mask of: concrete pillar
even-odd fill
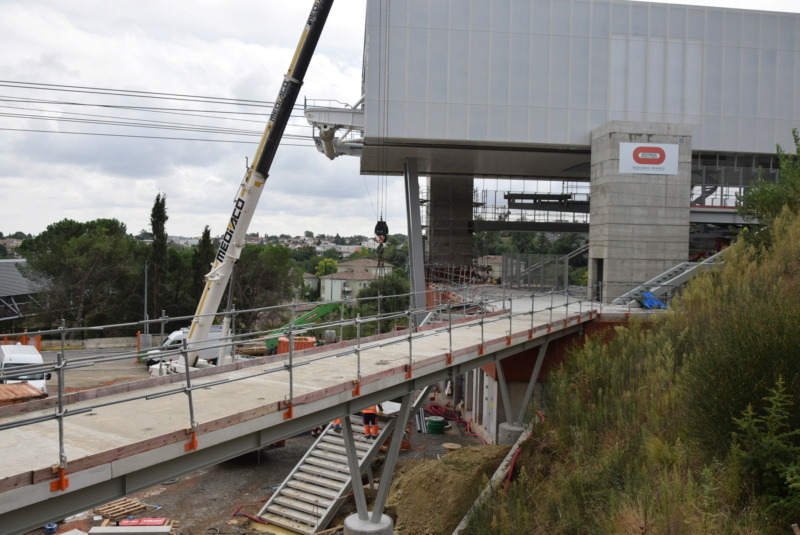
[[[500,445],[510,445],[515,444],[526,428],[511,422],[504,422],[499,425],[498,439],[497,443]]]
[[[428,205],[429,215],[428,244],[428,264],[464,266],[472,266],[474,258],[474,239],[468,230],[469,221],[473,219],[473,179],[459,176],[433,175],[430,179],[430,197]]]
[[[689,207],[691,187],[691,125],[658,123],[612,121],[592,131],[589,283],[595,297],[608,301],[628,291],[630,283],[640,284],[687,260],[689,243]],[[663,150],[667,156],[664,162],[658,155]]]
[[[387,515],[382,515],[378,523],[373,523],[369,520],[361,520],[358,515],[354,514],[346,518],[344,522],[344,529],[343,531],[345,535],[392,535],[393,531],[393,520]]]

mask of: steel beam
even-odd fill
[[[358,516],[360,520],[365,521],[369,520],[369,515],[363,485],[361,481],[361,472],[354,439],[352,425],[349,416],[342,419],[342,431],[351,479],[351,490],[355,499]]]
[[[424,252],[422,239],[419,192],[419,180],[417,168],[417,159],[407,159],[404,165],[404,172],[407,216],[410,270],[411,274],[411,310],[423,310],[426,304],[426,292],[424,272]],[[422,320],[423,313],[415,313],[414,318],[414,326],[419,327]]]
[[[524,420],[526,410],[529,405],[543,363],[549,343],[549,341],[545,341],[545,343],[540,346],[537,358],[526,392],[516,423],[521,425]]]
[[[383,468],[379,487],[370,521],[374,524],[378,524],[383,515],[383,511],[386,501],[399,454],[403,436],[409,417],[411,410],[413,393],[409,392],[403,397],[400,410],[394,428],[394,432],[387,453],[387,457]]]

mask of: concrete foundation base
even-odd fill
[[[380,521],[376,524],[359,519],[358,515],[354,514],[346,518],[344,522],[344,535],[392,535],[393,531],[393,522],[392,518],[386,515],[382,515]]]
[[[508,422],[499,424],[498,440],[498,444],[503,445],[514,445],[524,431],[524,428]]]

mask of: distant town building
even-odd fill
[[[357,259],[345,262],[340,262],[337,266],[337,271],[340,273],[350,270],[365,270],[378,277],[391,274],[393,267],[391,266],[386,266],[383,268],[379,268],[379,264],[376,260],[368,259]]]
[[[195,246],[199,244],[199,238],[193,237],[173,236],[169,236],[167,241],[180,245],[188,247]],[[152,240],[144,240],[150,243],[152,243]]]
[[[379,278],[378,276],[371,272],[364,269],[348,270],[319,277],[320,283],[320,292],[322,300],[331,301],[336,301],[344,299],[352,299],[356,297],[359,291],[367,287],[369,283]]]
[[[319,285],[320,277],[316,275],[309,273],[303,273],[303,285],[308,288],[315,290]]]

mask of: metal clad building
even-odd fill
[[[611,120],[691,124],[694,151],[772,153],[776,144],[792,145],[791,130],[800,120],[800,15],[795,14],[606,0],[375,0],[368,3],[365,60],[365,172],[379,170],[369,146],[384,139],[402,143],[477,145],[523,144],[544,147],[589,147],[591,131]],[[500,169],[498,174],[527,174],[523,169]],[[479,174],[492,174],[491,169],[478,169]]]
[[[774,178],[774,155],[776,144],[792,148],[792,129],[800,124],[800,15],[796,14],[610,0],[372,0],[368,3],[364,63],[364,139],[360,171],[365,174],[406,174],[407,184],[416,184],[415,173],[430,176],[429,258],[438,262],[469,263],[469,208],[456,201],[455,191],[471,191],[471,177],[525,177],[590,181],[590,282],[605,299],[621,295],[626,284],[647,281],[688,258],[690,225],[730,215],[691,216],[690,207],[729,212],[736,191],[748,186],[764,164]],[[445,211],[433,214],[434,196]]]

